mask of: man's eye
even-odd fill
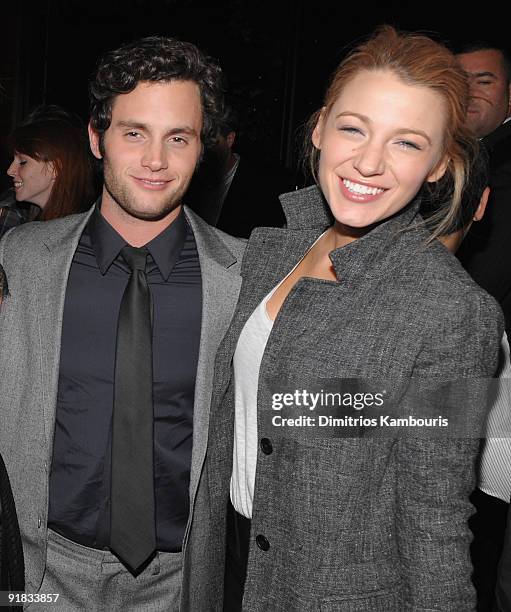
[[[182,137],[178,136],[174,136],[170,138],[171,142],[178,144],[185,144],[188,142]]]
[[[136,138],[140,137],[140,134],[138,132],[134,131],[130,131],[125,134],[128,137],[132,138]]]
[[[476,82],[478,83],[476,84],[481,85],[491,85],[492,83],[492,81],[488,80],[480,80]]]

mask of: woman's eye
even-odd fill
[[[417,144],[411,141],[403,140],[398,142],[398,143],[402,148],[406,149],[421,150],[421,147]]]
[[[25,165],[27,162],[27,160],[20,160],[19,163],[20,167],[22,165]]]
[[[347,133],[356,134],[362,134],[362,131],[358,128],[350,126],[340,126],[338,129],[343,132]]]

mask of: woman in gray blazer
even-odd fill
[[[202,551],[203,566],[188,567],[191,588],[183,597],[190,610],[398,612],[402,610],[468,611],[474,609],[467,520],[472,511],[467,497],[473,489],[477,439],[414,435],[353,438],[318,434],[304,393],[312,380],[355,379],[453,381],[494,376],[503,324],[498,304],[472,281],[449,252],[435,239],[458,213],[465,176],[464,148],[474,144],[464,125],[468,91],[466,78],[448,49],[424,36],[400,33],[386,26],[344,60],[333,76],[323,107],[311,120],[312,164],[319,185],[281,196],[287,219],[287,229],[258,229],[250,237],[242,268],[243,283],[235,316],[217,355],[207,459],[196,500],[188,547]],[[456,188],[432,235],[418,217],[421,191],[449,172]],[[294,414],[312,418],[287,424],[267,415],[283,414],[285,382],[295,382]],[[484,419],[484,393],[475,391],[476,424]],[[441,405],[443,417],[449,417],[449,405]]]

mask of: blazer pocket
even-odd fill
[[[322,612],[402,612],[402,605],[399,590],[395,592],[387,591],[375,592],[369,595],[354,598],[337,596],[328,597],[321,600],[319,610]]]

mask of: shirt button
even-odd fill
[[[260,445],[261,449],[264,454],[269,455],[273,452],[273,448],[271,442],[268,438],[262,438],[260,441]]]
[[[38,517],[38,528],[41,528],[42,520],[40,514]]]
[[[256,542],[258,547],[265,552],[269,550],[270,546],[270,544],[266,537],[260,534],[256,536]]]

